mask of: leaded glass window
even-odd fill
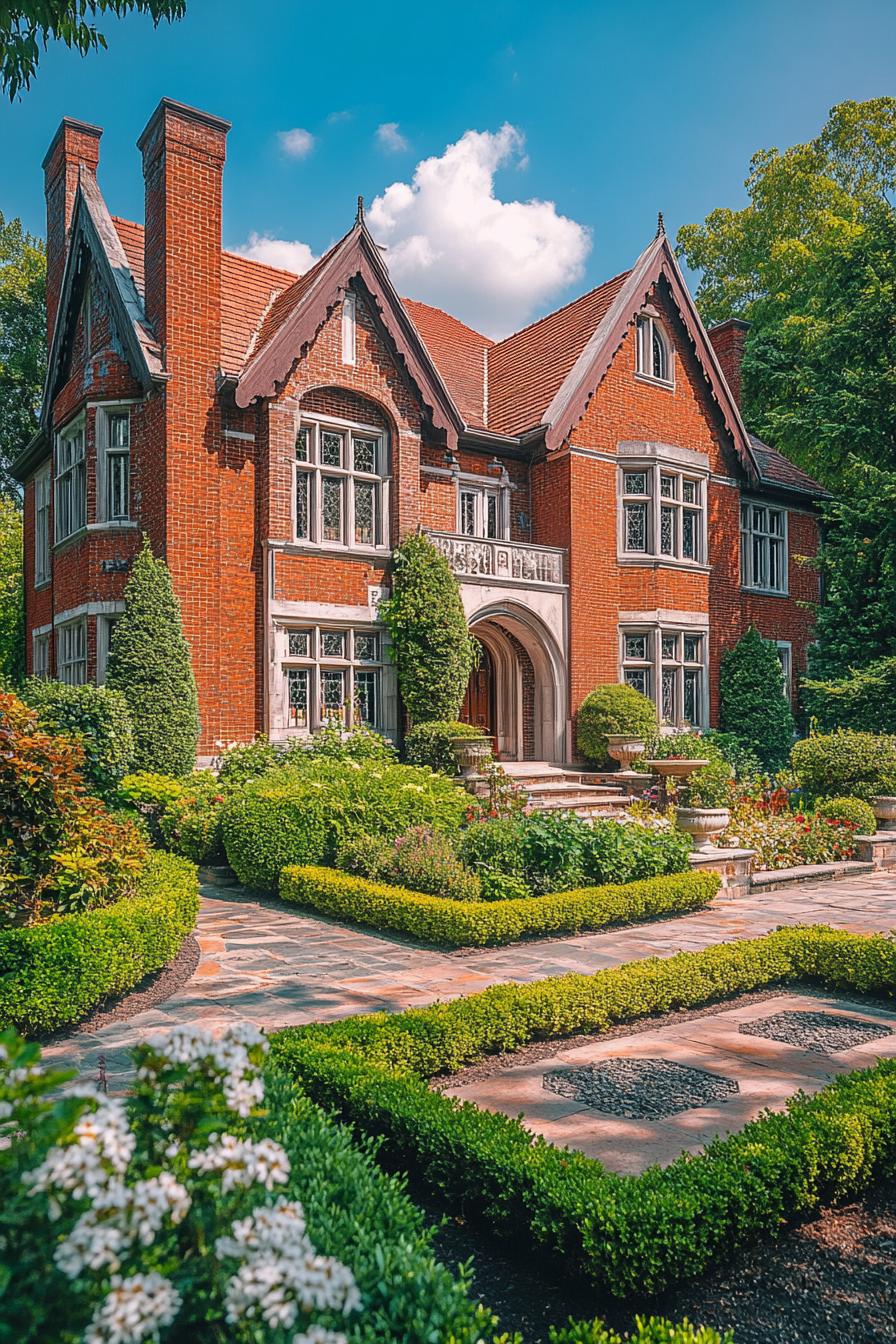
[[[704,717],[703,690],[705,671],[704,660],[706,644],[706,633],[653,627],[650,631],[622,630],[621,635],[622,663],[622,680],[655,700],[661,721],[671,726],[702,726]]]
[[[291,631],[288,632],[288,652],[290,657],[309,657],[311,652],[310,645],[311,635],[309,631]]]
[[[344,479],[324,476],[322,482],[323,500],[322,504],[323,524],[322,534],[325,541],[341,542],[343,538],[343,507]]]
[[[664,661],[670,661],[675,659],[676,655],[677,636],[673,635],[662,635],[662,657]]]
[[[289,668],[287,672],[288,728],[307,728],[309,724],[308,712],[309,700],[309,679],[310,673],[308,669]]]
[[[664,382],[671,382],[671,356],[667,338],[659,321],[651,316],[638,317],[637,326],[637,370],[640,375]]]
[[[295,538],[311,543],[353,547],[383,547],[388,544],[386,483],[383,473],[386,458],[384,438],[371,433],[353,433],[310,420],[297,430],[295,453]]]
[[[323,669],[321,673],[322,717],[326,721],[337,716],[341,717],[344,712],[346,703],[345,690],[345,674],[342,670]]]
[[[699,722],[699,696],[698,692],[700,672],[693,669],[684,669],[684,687],[683,716],[688,724],[695,725]]]
[[[648,657],[648,636],[645,634],[637,634],[625,636],[625,655],[626,659],[638,660],[646,660]]]
[[[355,674],[355,701],[358,715],[361,721],[369,726],[374,725],[378,720],[378,708],[377,703],[379,683],[379,673],[372,671],[360,671]]]
[[[662,674],[662,696],[661,713],[663,720],[667,723],[672,724],[676,723],[676,675],[674,669],[664,668]]]
[[[378,660],[379,652],[379,640],[376,634],[356,633],[354,643],[355,657],[357,661],[374,662]]]
[[[622,551],[628,553],[638,553],[657,558],[667,558],[699,563],[703,560],[705,515],[704,480],[654,462],[642,470],[624,469],[621,473],[622,501]]]
[[[458,530],[462,535],[487,538],[497,538],[499,534],[499,495],[497,486],[464,484],[458,489]]]
[[[341,659],[345,657],[346,636],[344,631],[323,631],[321,635],[321,652],[326,657],[333,657]]]
[[[630,686],[644,695],[650,696],[650,670],[645,668],[643,669],[626,669],[624,674],[626,684]]]

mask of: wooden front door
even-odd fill
[[[480,659],[478,665],[471,674],[460,715],[460,720],[483,729],[487,733],[494,735],[494,682],[492,665],[488,650],[480,644]]]

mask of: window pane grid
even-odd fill
[[[705,668],[706,635],[702,632],[662,629],[621,631],[622,680],[655,701],[661,721],[671,725],[701,726],[703,721],[703,691]]]
[[[705,512],[702,480],[655,464],[643,470],[622,470],[622,550],[626,552],[699,563],[703,557]]]
[[[361,721],[375,728],[380,723],[382,660],[381,638],[378,632],[365,629],[314,627],[285,630],[286,660],[283,669],[285,680],[286,726],[291,729],[315,731],[326,724],[336,722],[346,727]]]
[[[309,421],[297,430],[295,445],[295,534],[297,539],[317,544],[374,547],[384,546],[386,539],[386,521],[384,513],[384,441],[378,436],[334,428]]]
[[[56,482],[56,541],[61,541],[86,526],[86,484],[84,427],[61,436],[57,441]]]
[[[59,680],[70,685],[78,685],[86,683],[87,675],[86,622],[82,620],[61,626],[57,629],[57,657]]]
[[[787,567],[785,510],[767,506],[744,503],[741,510],[741,581],[744,586],[784,593],[787,589]]]

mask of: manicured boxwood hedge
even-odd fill
[[[598,1162],[530,1135],[519,1121],[434,1092],[426,1079],[534,1040],[608,1027],[670,1010],[705,1005],[739,992],[798,981],[892,996],[896,987],[896,941],[817,928],[797,928],[662,959],[648,959],[589,975],[571,974],[526,985],[501,985],[469,997],[395,1015],[375,1014],[280,1032],[272,1040],[276,1059],[317,1100],[381,1137],[390,1161],[406,1162],[454,1206],[479,1215],[504,1235],[527,1236],[533,1249],[582,1274],[601,1290],[619,1296],[658,1293],[681,1279],[698,1276],[757,1238],[776,1235],[784,1224],[825,1204],[854,1196],[896,1170],[896,1059],[841,1077],[815,1096],[792,1099],[786,1112],[765,1114],[734,1135],[714,1142],[699,1156],[684,1155],[666,1168],[653,1167],[636,1177],[611,1174]]]
[[[539,896],[490,902],[457,900],[432,896],[324,867],[285,867],[280,877],[280,895],[284,900],[309,905],[321,912],[379,928],[398,930],[430,942],[453,946],[481,946],[506,944],[527,936],[545,936],[599,928],[612,923],[633,922],[694,909],[710,902],[720,885],[719,875],[713,872],[680,873],[617,885],[604,885]]]
[[[173,958],[195,923],[198,907],[198,883],[194,865],[176,856],[156,854],[147,863],[134,896],[87,912],[63,916],[32,927],[0,930],[0,1028],[13,1027],[29,1037],[78,1021],[105,998],[122,993]]]

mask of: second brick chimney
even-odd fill
[[[747,333],[751,323],[739,318],[731,318],[709,329],[708,334],[726,381],[739,408],[741,405],[742,365]]]
[[[47,218],[47,287],[46,296],[48,345],[52,341],[69,241],[69,233],[79,176],[82,171],[95,177],[99,161],[101,128],[67,117],[60,123],[43,161]]]

